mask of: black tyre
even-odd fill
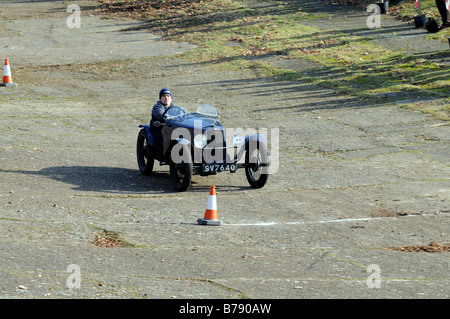
[[[141,129],[138,135],[137,142],[137,160],[139,169],[142,175],[150,175],[153,169],[155,156],[155,152],[154,148],[149,145],[147,141],[147,135],[144,129]]]
[[[193,167],[192,163],[190,150],[187,146],[183,146],[180,150],[180,154],[182,160],[178,163],[171,161],[170,164],[170,175],[172,184],[174,188],[178,191],[186,191],[190,187],[192,179]]]
[[[261,143],[257,143],[256,147],[253,146],[247,147],[246,154],[246,164],[248,164],[245,168],[246,177],[251,187],[256,188],[262,188],[266,183],[268,179],[268,174],[266,171],[267,167],[261,166],[268,163],[267,158],[267,150],[266,145]]]

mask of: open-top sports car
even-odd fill
[[[203,176],[225,172],[235,173],[237,169],[244,168],[247,179],[250,185],[255,188],[262,188],[268,180],[268,169],[269,163],[268,159],[266,138],[261,134],[250,134],[246,136],[239,133],[233,134],[227,138],[225,129],[218,120],[218,111],[213,105],[203,104],[198,107],[196,112],[188,113],[184,107],[176,106],[169,107],[163,116],[164,122],[153,122],[153,127],[161,129],[160,137],[156,136],[149,124],[142,124],[137,139],[137,161],[140,172],[144,175],[151,175],[155,160],[159,161],[161,165],[169,165],[172,185],[178,191],[185,191],[190,187],[193,174],[199,174]]]

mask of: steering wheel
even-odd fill
[[[165,117],[166,113],[170,110],[171,107],[168,107],[163,113],[161,117],[162,121],[161,119],[161,122],[165,122]]]
[[[180,110],[180,114],[183,113],[185,114],[186,113],[185,109],[179,106],[172,106],[168,108],[163,112],[162,117],[164,121],[165,119],[166,113],[170,110],[178,110],[176,109]],[[176,116],[178,115],[173,115]]]

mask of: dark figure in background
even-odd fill
[[[441,30],[445,28],[450,27],[450,11],[447,5],[450,0],[435,0],[436,4],[442,19],[442,24],[440,28],[439,29]]]

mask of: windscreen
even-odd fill
[[[213,106],[209,104],[200,104],[197,109],[197,113],[204,115],[212,116],[214,117],[218,117],[218,113],[217,109]]]
[[[171,107],[170,107],[166,114],[166,117],[167,119],[179,117],[185,115],[187,112],[185,108],[183,107],[177,106],[173,106]]]

